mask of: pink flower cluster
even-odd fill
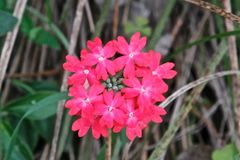
[[[66,102],[66,108],[69,108],[69,115],[79,117],[72,125],[72,131],[78,131],[79,138],[84,136],[91,127],[93,136],[97,139],[101,136],[108,137],[108,129],[112,129],[116,134],[126,127],[126,135],[132,141],[136,136],[141,138],[143,129],[146,128],[149,122],[162,123],[162,117],[167,112],[155,103],[162,102],[165,98],[163,94],[169,89],[167,85],[162,79],[171,79],[176,75],[176,71],[172,70],[174,63],[168,62],[160,65],[161,55],[152,50],[148,52],[141,51],[145,47],[146,41],[146,37],[140,37],[139,31],[131,37],[129,44],[123,36],[118,36],[116,40],[109,41],[106,45],[103,45],[101,40],[97,37],[92,41],[87,42],[88,49],[83,49],[80,54],[81,60],[74,56],[66,55],[66,61],[63,66],[65,70],[74,73],[68,78],[69,94],[72,98]]]

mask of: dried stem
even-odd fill
[[[234,75],[232,80],[233,82],[234,102],[236,103],[234,104],[236,107],[236,113],[237,131],[237,139],[236,144],[239,151],[240,151],[240,98],[240,83],[238,80],[237,76]],[[235,36],[232,36],[228,37],[229,54],[231,69],[233,70],[237,70],[239,69],[238,64],[237,47],[236,42],[236,38]],[[234,27],[233,22],[228,19],[225,19],[226,30],[229,31],[233,31],[234,29]],[[231,2],[228,0],[222,0],[223,4],[227,12],[231,12],[232,11],[231,6]]]
[[[9,61],[14,45],[17,35],[23,14],[27,3],[27,0],[18,0],[16,3],[13,15],[17,17],[18,18],[18,22],[13,31],[8,33],[5,40],[2,51],[0,59],[0,90],[1,90],[4,77],[5,77],[6,72]]]
[[[108,137],[106,139],[106,149],[105,156],[105,160],[111,160],[111,156],[112,142],[111,130],[109,128],[108,133]]]
[[[114,39],[117,35],[118,31],[119,15],[119,4],[118,0],[115,0],[114,9],[113,24],[113,37]]]
[[[92,15],[91,9],[88,1],[87,0],[85,6],[88,20],[90,28],[90,30],[93,34],[95,31],[95,27]]]
[[[11,68],[9,70],[9,74],[11,74],[15,73],[17,69],[20,62],[21,54],[24,48],[25,41],[23,38],[20,42],[19,48],[16,50],[18,50],[15,56],[12,61]],[[2,97],[1,102],[3,105],[6,101],[8,97],[10,90],[10,86],[11,82],[10,79],[6,78],[6,82],[2,91]]]
[[[240,17],[236,15],[235,15],[227,10],[225,10],[217,6],[205,1],[201,0],[184,0],[184,1],[192,3],[203,8],[211,11],[230,20],[235,22],[240,23]]]
[[[74,19],[72,31],[70,38],[70,43],[69,47],[68,52],[69,55],[73,55],[75,52],[75,50],[79,33],[82,20],[83,10],[86,0],[79,0],[78,3],[76,13],[76,15]],[[62,120],[65,101],[60,101],[58,105],[57,115],[56,120],[54,131],[54,135],[53,137],[51,150],[50,155],[50,160],[55,160],[57,147],[58,145],[59,134]],[[61,88],[61,91],[66,91],[67,89],[67,79],[69,75],[69,73],[68,72],[64,72],[63,77]]]

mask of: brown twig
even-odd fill
[[[111,160],[111,156],[112,144],[112,140],[111,131],[109,128],[108,133],[108,137],[106,139],[106,149],[105,156],[105,160]]]
[[[32,77],[47,76],[52,76],[57,74],[58,72],[59,74],[60,69],[58,68],[56,69],[47,70],[39,72],[22,73],[16,73],[10,74],[5,77],[10,78],[20,78],[24,77],[24,78],[28,77]]]
[[[90,30],[93,34],[95,31],[95,27],[92,15],[91,9],[88,1],[87,0],[85,6],[88,20],[90,28]]]
[[[79,0],[78,3],[76,13],[73,24],[73,26],[70,38],[70,43],[69,47],[68,52],[69,55],[73,55],[75,52],[75,50],[79,33],[82,20],[83,10],[86,0]],[[59,134],[62,120],[65,101],[60,101],[58,105],[57,114],[54,131],[54,135],[53,137],[50,155],[50,160],[55,160],[57,147],[58,145]],[[67,89],[67,79],[69,75],[69,73],[68,72],[64,72],[63,77],[61,88],[61,91],[66,91]]]
[[[8,33],[5,40],[2,51],[0,59],[0,90],[1,90],[4,77],[5,77],[6,72],[9,61],[14,45],[17,35],[23,14],[27,3],[27,0],[18,0],[16,3],[13,15],[17,17],[18,18],[18,22],[13,31]]]
[[[17,50],[17,52],[15,56],[12,61],[11,68],[9,70],[9,74],[11,74],[15,73],[19,65],[21,56],[21,52],[24,50],[25,42],[26,42],[24,38],[22,39],[21,39],[19,47]],[[11,81],[10,81],[7,77],[6,82],[3,89],[1,102],[4,104],[5,103],[7,99],[9,94]]]
[[[113,24],[113,37],[114,39],[117,35],[118,31],[119,15],[119,6],[118,2],[119,4],[118,0],[115,0],[114,9]]]
[[[184,1],[192,3],[203,8],[211,11],[230,20],[235,22],[240,23],[240,17],[232,13],[228,10],[223,9],[215,5],[205,1],[201,0],[184,0]]]
[[[30,40],[27,40],[27,43],[25,52],[23,53],[24,55],[23,60],[24,58],[24,62],[21,66],[21,73],[25,73],[29,71],[30,67],[29,68],[30,64],[29,65],[30,61],[29,63],[30,59],[29,61],[30,58],[30,53],[32,52],[35,53],[38,47],[36,45],[34,49],[33,49],[33,44]],[[35,51],[33,52],[33,50]]]
[[[40,63],[39,61],[38,71],[41,72],[44,70],[44,66],[46,61],[47,53],[47,46],[42,46],[41,50]],[[40,79],[41,79],[41,76],[37,77]]]

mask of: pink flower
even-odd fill
[[[165,99],[163,95],[168,89],[168,86],[162,81],[154,82],[152,78],[150,77],[143,77],[141,82],[136,78],[125,79],[124,78],[123,83],[127,86],[131,88],[124,88],[121,90],[124,94],[125,97],[128,98],[138,97],[137,101],[139,106],[148,106],[153,102],[159,102],[164,100]]]
[[[83,85],[87,79],[90,84],[98,83],[97,78],[96,80],[95,72],[91,67],[87,67],[82,64],[82,63],[77,57],[68,55],[67,57],[66,55],[67,62],[64,63],[63,66],[65,70],[72,72],[74,72],[74,74],[68,78],[68,85],[78,84],[79,85]]]
[[[131,37],[130,44],[128,44],[124,37],[120,36],[118,36],[117,41],[115,41],[114,40],[117,51],[123,55],[123,56],[118,57],[114,62],[116,66],[116,70],[118,71],[124,68],[123,73],[124,77],[128,78],[130,77],[134,77],[135,75],[135,64],[139,65],[140,66],[146,66],[147,62],[148,63],[146,59],[146,54],[141,53],[141,51],[144,47],[146,43],[146,37],[144,37],[140,38],[140,32],[137,32]]]
[[[99,119],[97,118],[92,119],[92,117],[82,118],[84,117],[80,118],[73,123],[72,128],[73,131],[78,131],[78,136],[81,137],[85,136],[88,131],[90,128],[91,126],[92,128],[92,133],[94,137],[94,138],[99,139],[102,134],[103,137],[107,137],[108,136],[108,132],[107,128],[100,125],[99,123]]]
[[[106,80],[108,77],[108,73],[112,75],[115,75],[115,69],[113,63],[109,58],[113,57],[114,56],[116,51],[115,50],[113,43],[111,41],[107,43],[103,48],[102,45],[102,41],[97,37],[93,40],[95,41],[89,41],[88,40],[87,45],[90,51],[88,52],[87,53],[85,49],[83,53],[83,63],[88,66],[92,66],[96,65],[95,71],[98,79],[103,78],[101,79]]]
[[[150,50],[149,53],[143,53],[142,50],[146,43],[146,37],[140,37],[140,33],[138,32],[131,37],[129,45],[124,37],[120,36],[115,40],[108,42],[104,47],[101,40],[97,37],[92,41],[87,42],[87,49],[82,49],[80,55],[80,60],[74,56],[66,56],[66,61],[63,65],[64,69],[74,73],[68,78],[69,92],[71,99],[66,102],[65,107],[69,109],[69,115],[78,117],[72,126],[72,131],[78,131],[78,136],[83,137],[90,129],[94,138],[98,139],[100,136],[107,137],[109,128],[116,133],[120,132],[122,129],[126,129],[126,135],[130,141],[137,137],[142,137],[142,130],[151,122],[158,123],[162,123],[162,116],[167,113],[163,108],[156,106],[156,103],[165,100],[164,94],[168,89],[168,85],[162,80],[173,78],[177,72],[173,70],[174,64],[169,62],[159,65],[161,57],[160,54]]]
[[[134,139],[136,136],[140,138],[142,137],[142,131],[145,127],[146,129],[146,124],[141,121],[138,121],[137,125],[134,127],[126,127],[126,133],[127,137],[131,140],[135,140]]]
[[[104,90],[103,86],[99,85],[95,85],[91,86],[88,92],[87,92],[83,86],[78,85],[70,88],[69,96],[75,97],[72,99],[67,101],[65,106],[70,109],[69,114],[71,115],[75,115],[82,111],[82,116],[88,115],[92,112],[94,111],[93,103],[99,102],[102,101],[102,95],[100,95],[103,91]]]
[[[149,61],[148,59],[149,65],[148,63],[149,68],[140,67],[136,72],[137,76],[141,77],[148,76],[153,76],[157,78],[164,79],[171,79],[176,75],[176,71],[172,70],[173,66],[174,68],[174,63],[168,62],[161,65],[159,65],[161,58],[161,57],[160,53],[156,53],[152,50],[150,50],[149,53]]]
[[[104,126],[105,124],[108,128],[112,128],[114,124],[114,121],[119,122],[117,123],[123,124],[125,119],[124,116],[123,112],[119,108],[123,103],[124,100],[120,93],[116,93],[116,94],[114,97],[114,92],[112,90],[108,92],[105,90],[103,94],[104,102],[105,103],[100,103],[96,104],[95,113],[97,115],[101,115],[100,124]]]

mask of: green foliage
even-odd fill
[[[17,125],[12,134],[9,144],[7,148],[5,157],[3,158],[6,160],[10,159],[10,157],[16,142],[17,135],[22,124],[24,119],[29,118],[27,119],[38,120],[42,120],[52,115],[56,112],[56,107],[53,106],[60,100],[68,98],[66,93],[54,93],[37,102],[32,104],[27,110],[20,120],[19,120]]]
[[[56,81],[52,80],[40,80],[42,81],[38,81],[26,82],[26,84],[35,90],[40,91],[48,90],[51,91],[58,91],[59,89],[59,85]]]
[[[18,80],[14,79],[16,80],[12,80],[13,85],[20,89],[20,90],[24,90],[22,91],[32,94],[36,92],[36,91],[22,81]]]
[[[10,13],[0,10],[0,36],[2,36],[6,34],[8,32],[12,30],[13,30],[13,29],[17,23],[17,21],[18,21],[16,17],[12,16]]]
[[[30,32],[29,35],[31,40],[32,40],[36,43],[40,45],[46,45],[54,49],[60,49],[60,46],[56,38],[49,32],[45,30],[41,27],[35,27],[37,28],[33,28]]]
[[[26,110],[28,110],[40,101],[46,98],[52,94],[54,93],[52,92],[48,92],[44,91],[46,92],[38,92],[34,94],[25,96],[18,99],[7,104],[5,108],[6,108],[5,111],[9,112],[11,114],[19,116],[24,116],[22,115],[28,111]],[[48,108],[54,108],[49,106]]]
[[[5,8],[6,2],[3,0],[1,0],[0,3],[0,10],[3,10]]]
[[[31,18],[27,13],[25,13],[22,19],[20,27],[21,30],[24,34],[29,35],[31,30],[33,27],[34,26]]]
[[[124,25],[124,30],[128,37],[129,37],[133,34],[138,31],[142,33],[140,34],[147,36],[147,37],[151,35],[152,30],[151,29],[148,25],[149,22],[148,19],[147,19],[143,17],[139,16],[138,18],[137,16],[134,22],[127,22],[125,26]]]
[[[66,49],[68,49],[69,43],[67,39],[63,33],[62,32],[57,25],[55,25],[52,21],[51,22],[49,18],[42,14],[38,11],[35,9],[31,7],[27,7],[27,11],[30,12],[28,13],[34,16],[40,20],[42,20],[40,21],[44,24],[48,24],[48,25],[51,30],[56,36],[65,48]]]
[[[212,160],[236,160],[240,157],[239,156],[236,146],[233,144],[227,144],[229,145],[225,145],[222,149],[218,149],[213,152],[212,156]]]
[[[12,153],[10,157],[11,160],[31,160],[33,156],[32,153],[31,149],[29,147],[23,140],[19,135],[16,135],[16,143],[12,150]],[[3,153],[5,153],[7,152],[7,148],[10,142],[12,131],[13,133],[13,130],[10,125],[1,121],[0,124],[0,131],[1,129],[0,136],[0,144],[2,147]]]

